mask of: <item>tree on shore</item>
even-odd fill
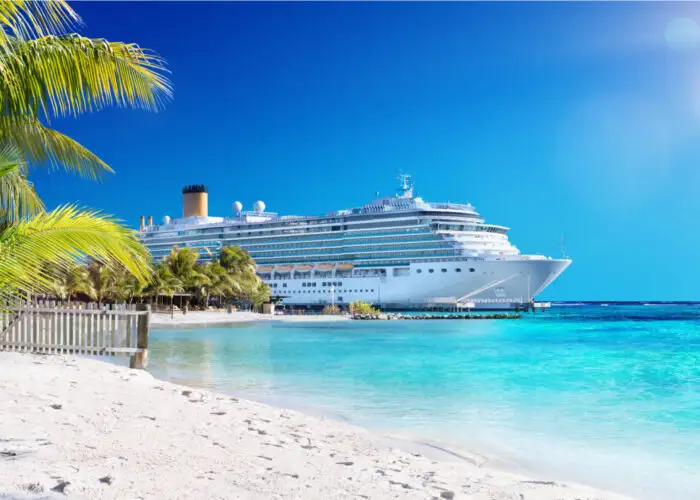
[[[133,231],[123,226],[118,220],[96,211],[65,205],[48,212],[27,177],[29,167],[59,168],[95,180],[112,171],[100,158],[71,138],[49,127],[52,118],[70,116],[74,117],[112,105],[157,111],[171,97],[172,89],[166,76],[164,62],[159,56],[134,44],[83,37],[71,31],[81,22],[79,16],[62,0],[41,1],[3,0],[0,4],[0,93],[3,105],[0,114],[0,300],[14,301],[29,294],[50,292],[59,278],[66,284],[77,261],[89,257],[110,269],[122,268],[144,284],[150,277],[150,256]]]
[[[71,269],[72,282],[64,275],[56,281],[50,293],[54,298],[73,298],[79,294],[99,302],[131,303],[135,300],[148,301],[157,306],[161,304],[160,297],[168,297],[171,310],[174,304],[173,299],[175,294],[186,292],[199,306],[207,307],[212,297],[232,302],[247,303],[257,308],[270,299],[270,288],[254,273],[255,265],[246,252],[237,247],[225,247],[226,254],[239,255],[242,251],[246,257],[236,260],[247,263],[240,267],[231,265],[228,270],[217,260],[205,264],[198,262],[199,254],[191,248],[179,248],[175,246],[165,258],[153,266],[153,273],[145,286],[123,268],[106,266],[96,260],[82,265],[75,264]]]

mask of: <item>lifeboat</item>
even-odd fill
[[[312,269],[313,267],[313,265],[297,265],[296,268],[297,271],[308,271]]]
[[[273,270],[274,266],[260,266],[257,268],[257,272],[270,272]]]
[[[354,266],[351,264],[339,264],[338,267],[339,270],[352,270]]]
[[[282,266],[277,266],[276,271],[291,271],[293,267],[294,266],[288,265],[280,265]]]
[[[321,264],[317,266],[317,270],[332,270],[335,266],[332,264]]]

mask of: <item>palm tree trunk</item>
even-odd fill
[[[171,319],[175,318],[174,317],[174,308],[173,297],[171,294]]]

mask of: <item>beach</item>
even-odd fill
[[[404,447],[366,430],[335,421],[161,381],[148,373],[90,359],[67,356],[43,356],[0,352],[0,370],[2,431],[0,481],[0,498],[284,498],[329,499],[359,498],[378,499],[401,498],[430,499],[620,499],[624,497],[579,486],[537,478],[528,478],[488,468],[443,453],[439,458],[416,445]]]
[[[171,318],[171,313],[151,313],[151,325],[156,326],[182,326],[203,325],[222,324],[245,323],[257,321],[307,322],[319,322],[346,321],[352,319],[347,315],[316,315],[312,314],[302,315],[290,315],[262,314],[253,312],[239,311],[228,313],[224,311],[189,311],[185,314],[180,311],[175,311]]]

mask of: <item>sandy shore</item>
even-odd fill
[[[623,497],[565,483],[529,479],[462,461],[437,461],[428,455],[391,448],[383,437],[342,423],[156,380],[148,373],[83,358],[0,353],[0,498],[95,498],[298,499],[516,499],[619,499]]]
[[[322,315],[267,315],[251,312],[234,312],[230,313],[219,311],[190,311],[186,314],[176,311],[172,319],[170,313],[154,313],[151,317],[151,324],[154,326],[177,326],[200,325],[234,323],[261,321],[306,322],[314,322],[345,321],[350,320],[350,316]]]

